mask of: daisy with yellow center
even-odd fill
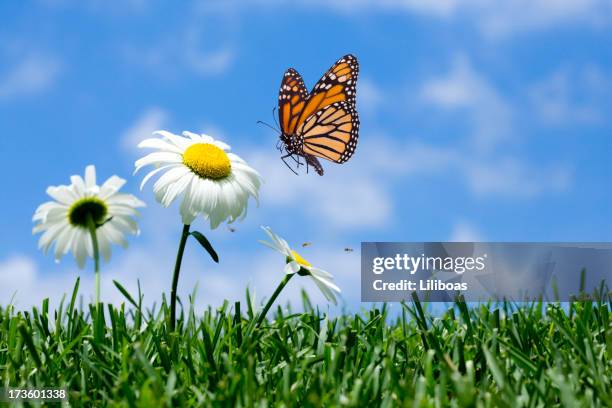
[[[230,152],[230,146],[207,135],[184,132],[181,136],[165,131],[158,131],[153,134],[158,137],[144,140],[139,144],[139,148],[151,148],[157,150],[136,161],[135,172],[147,166],[155,167],[142,179],[141,190],[149,179],[158,174],[163,173],[154,184],[153,189],[157,201],[165,207],[170,206],[176,199],[181,198],[180,213],[184,224],[176,260],[171,290],[170,313],[171,329],[175,327],[177,285],[185,245],[189,236],[193,236],[209,253],[216,263],[218,259],[217,254],[202,233],[196,231],[190,232],[190,226],[198,215],[202,215],[210,224],[211,229],[215,229],[223,222],[231,223],[246,216],[249,198],[253,197],[257,202],[261,179],[260,175],[238,156]]]
[[[155,175],[163,173],[152,187],[157,200],[166,208],[178,198],[182,197],[180,208],[183,224],[190,225],[199,214],[209,221],[212,229],[217,228],[224,221],[232,222],[245,216],[249,197],[253,197],[257,201],[261,179],[259,174],[238,156],[231,152],[228,145],[209,136],[186,132],[181,136],[165,131],[158,131],[153,134],[161,137],[146,139],[139,144],[139,148],[151,148],[157,150],[136,161],[135,172],[147,166],[155,167],[142,179],[141,188]]]
[[[263,321],[267,312],[284,287],[295,273],[301,276],[310,276],[314,282],[328,300],[336,304],[337,302],[336,297],[341,291],[339,287],[333,283],[333,277],[329,272],[314,266],[303,258],[303,257],[288,245],[287,241],[274,233],[271,229],[271,227],[261,227],[270,239],[270,242],[266,241],[258,241],[262,244],[284,255],[286,264],[284,270],[285,276],[261,313],[257,324],[260,325]]]
[[[50,186],[46,193],[54,200],[39,205],[32,219],[37,223],[33,229],[33,233],[42,233],[38,246],[46,253],[54,245],[55,260],[59,262],[62,256],[71,250],[79,267],[83,268],[88,257],[94,259],[96,276],[96,302],[99,303],[99,287],[100,283],[99,266],[99,253],[108,262],[111,256],[111,243],[127,247],[126,234],[139,234],[138,226],[133,217],[138,215],[136,208],[143,207],[144,203],[132,195],[118,192],[126,181],[116,176],[109,177],[101,186],[97,186],[95,166],[91,165],[86,167],[84,180],[80,175],[72,175],[70,185]]]

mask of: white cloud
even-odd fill
[[[184,47],[184,52],[182,56],[185,66],[195,73],[203,76],[212,75],[216,75],[222,73],[228,69],[234,61],[235,55],[234,51],[228,47],[224,47],[208,51],[203,51],[204,47],[201,43],[199,31],[195,30],[188,33],[181,47]]]
[[[269,205],[273,207],[286,206],[295,206],[300,203],[305,203],[299,208],[315,220],[341,228],[366,227],[382,226],[388,221],[392,211],[392,198],[388,191],[388,186],[373,174],[376,169],[362,167],[370,165],[353,157],[352,162],[340,166],[322,160],[326,174],[322,178],[310,170],[312,174],[296,176],[280,162],[280,155],[267,150],[252,153],[246,160],[261,173],[265,181],[261,193],[262,206]],[[365,147],[360,147],[359,150],[367,151]],[[301,171],[306,172],[302,166]]]
[[[598,66],[588,66],[581,69],[560,68],[546,78],[532,86],[529,92],[529,96],[536,112],[544,122],[555,125],[565,125],[574,123],[587,125],[599,123],[606,119],[605,110],[610,108],[610,98],[612,94],[612,82]]]
[[[446,22],[464,21],[473,26],[486,37],[492,39],[504,38],[513,35],[568,26],[576,26],[597,28],[609,25],[612,19],[612,4],[607,0],[502,0],[496,1],[482,0],[338,0],[306,0],[296,3],[304,7],[326,8],[348,15],[379,12],[383,13],[398,12],[436,18]],[[245,8],[238,5],[251,5],[273,7],[287,7],[288,2],[281,0],[261,0],[256,2],[232,1],[223,2],[223,7],[217,7],[214,11],[229,11],[237,12]]]
[[[188,73],[204,77],[222,74],[230,68],[235,59],[235,53],[233,48],[226,44],[211,46],[202,42],[203,35],[201,27],[202,21],[198,20],[187,24],[184,29],[167,31],[162,37],[146,45],[129,44],[123,47],[123,53],[128,62],[151,70],[156,74],[162,76],[176,77]]]
[[[150,9],[151,2],[147,0],[126,0],[119,4],[102,0],[38,0],[41,4],[47,7],[58,9],[71,8],[80,8],[98,15],[103,14],[122,15],[140,13]]]
[[[459,56],[454,61],[450,71],[440,76],[432,78],[426,81],[421,90],[421,97],[427,103],[444,110],[466,112],[474,128],[472,137],[475,147],[483,151],[489,151],[501,142],[508,140],[512,133],[512,110],[510,105],[488,80],[475,70],[467,57]]]
[[[137,145],[143,140],[152,136],[152,132],[162,129],[167,125],[169,114],[163,109],[159,107],[151,107],[144,111],[127,130],[123,132],[120,141],[121,147],[127,151],[134,153],[139,151]]]
[[[531,198],[549,192],[560,192],[565,191],[569,188],[571,181],[571,172],[565,167],[545,167],[535,168],[517,159],[505,157],[489,162],[474,162],[467,160],[463,164],[469,185],[474,192],[479,195],[502,195],[519,198]]]
[[[367,78],[364,78],[360,80],[358,87],[359,99],[359,108],[361,112],[366,112],[370,113],[376,110],[381,104],[385,100],[382,92],[377,85],[371,80]]]
[[[609,24],[612,18],[612,4],[607,0],[509,0],[494,2],[479,0],[467,2],[472,4],[466,7],[463,11],[470,14],[484,34],[494,38],[507,36],[511,34],[548,29],[566,25],[574,25],[598,27]]]
[[[452,242],[482,242],[483,240],[482,235],[475,226],[471,223],[465,220],[459,220],[454,224],[449,241]]]
[[[466,146],[449,148],[422,147],[422,153],[437,158],[436,163],[445,163],[446,167],[456,171],[463,176],[470,190],[479,196],[498,195],[519,198],[531,198],[545,193],[566,191],[571,183],[571,171],[566,166],[556,165],[547,165],[534,166],[521,159],[508,155],[503,147],[518,137],[513,122],[516,115],[514,107],[504,97],[484,76],[476,71],[465,55],[456,58],[452,67],[448,73],[427,80],[421,90],[421,96],[424,102],[441,110],[453,113],[460,113],[467,117],[469,124],[470,143]],[[569,114],[570,108],[567,104],[567,98],[550,98],[548,94],[549,83],[532,92],[539,109],[545,109],[547,114]],[[592,82],[601,82],[601,78],[593,75]]]
[[[0,261],[0,279],[4,284],[0,286],[0,299],[3,299],[3,307],[11,300],[15,307],[21,310],[30,308],[35,305],[39,306],[45,297],[49,297],[51,304],[56,306],[61,299],[62,294],[72,290],[76,276],[68,271],[56,272],[52,274],[41,274],[39,269],[34,260],[27,256],[22,254],[16,254]],[[93,288],[93,278],[91,281]]]
[[[369,162],[371,171],[378,175],[387,173],[388,181],[405,180],[407,176],[417,176],[436,175],[447,178],[458,176],[472,193],[478,196],[504,196],[512,198],[532,198],[542,194],[567,191],[571,184],[571,170],[561,165],[543,165],[536,167],[522,160],[502,154],[476,155],[472,151],[454,147],[429,145],[419,142],[410,142],[404,143],[392,141],[379,136],[376,140],[376,149],[363,149],[370,150]]]
[[[252,8],[260,9],[264,7],[282,9],[300,7],[319,11],[327,10],[349,16],[375,15],[376,13],[395,14],[401,13],[438,20],[446,24],[463,23],[471,26],[487,39],[497,40],[528,33],[568,27],[576,27],[596,29],[609,26],[612,20],[612,5],[609,0],[430,0],[302,0],[298,1],[276,0],[227,0],[216,2],[206,2],[198,3],[196,11],[205,14],[228,17],[241,13],[248,14]]]
[[[17,97],[34,95],[47,89],[53,85],[61,72],[61,64],[56,58],[48,56],[33,54],[22,58],[11,67],[7,71],[0,73],[0,99],[11,99]]]

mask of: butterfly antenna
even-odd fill
[[[267,123],[260,120],[256,122],[258,123],[256,124],[262,124],[278,133],[280,136],[281,132],[279,130]]]
[[[279,123],[275,114],[276,108],[277,107],[273,107],[272,112],[272,116],[275,123],[278,129],[279,127],[280,129],[280,127]]]

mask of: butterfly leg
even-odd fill
[[[298,175],[298,173],[286,162],[286,158],[289,157],[293,157],[293,154],[288,154],[284,156],[281,156],[281,159],[290,170],[296,175]],[[295,161],[295,158],[294,159]]]
[[[300,159],[300,157],[301,156],[292,154],[291,157],[295,162],[296,162],[298,169],[301,164],[302,166],[302,163]]]

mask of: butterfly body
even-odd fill
[[[356,58],[350,54],[341,58],[326,72],[309,93],[302,78],[296,70],[290,68],[284,74],[279,93],[280,150],[287,152],[282,158],[292,157],[300,165],[300,158],[304,159],[307,165],[312,166],[319,175],[323,175],[323,168],[318,159],[323,158],[338,163],[345,163],[353,154],[358,140],[359,120],[355,105],[356,85],[359,70]]]
[[[289,135],[282,133],[280,137],[282,143],[281,147],[285,147],[286,155],[281,158],[283,159],[294,156],[294,155],[303,157],[306,161],[307,165],[312,166],[319,175],[324,175],[324,170],[317,157],[304,152],[304,138],[300,135]]]

